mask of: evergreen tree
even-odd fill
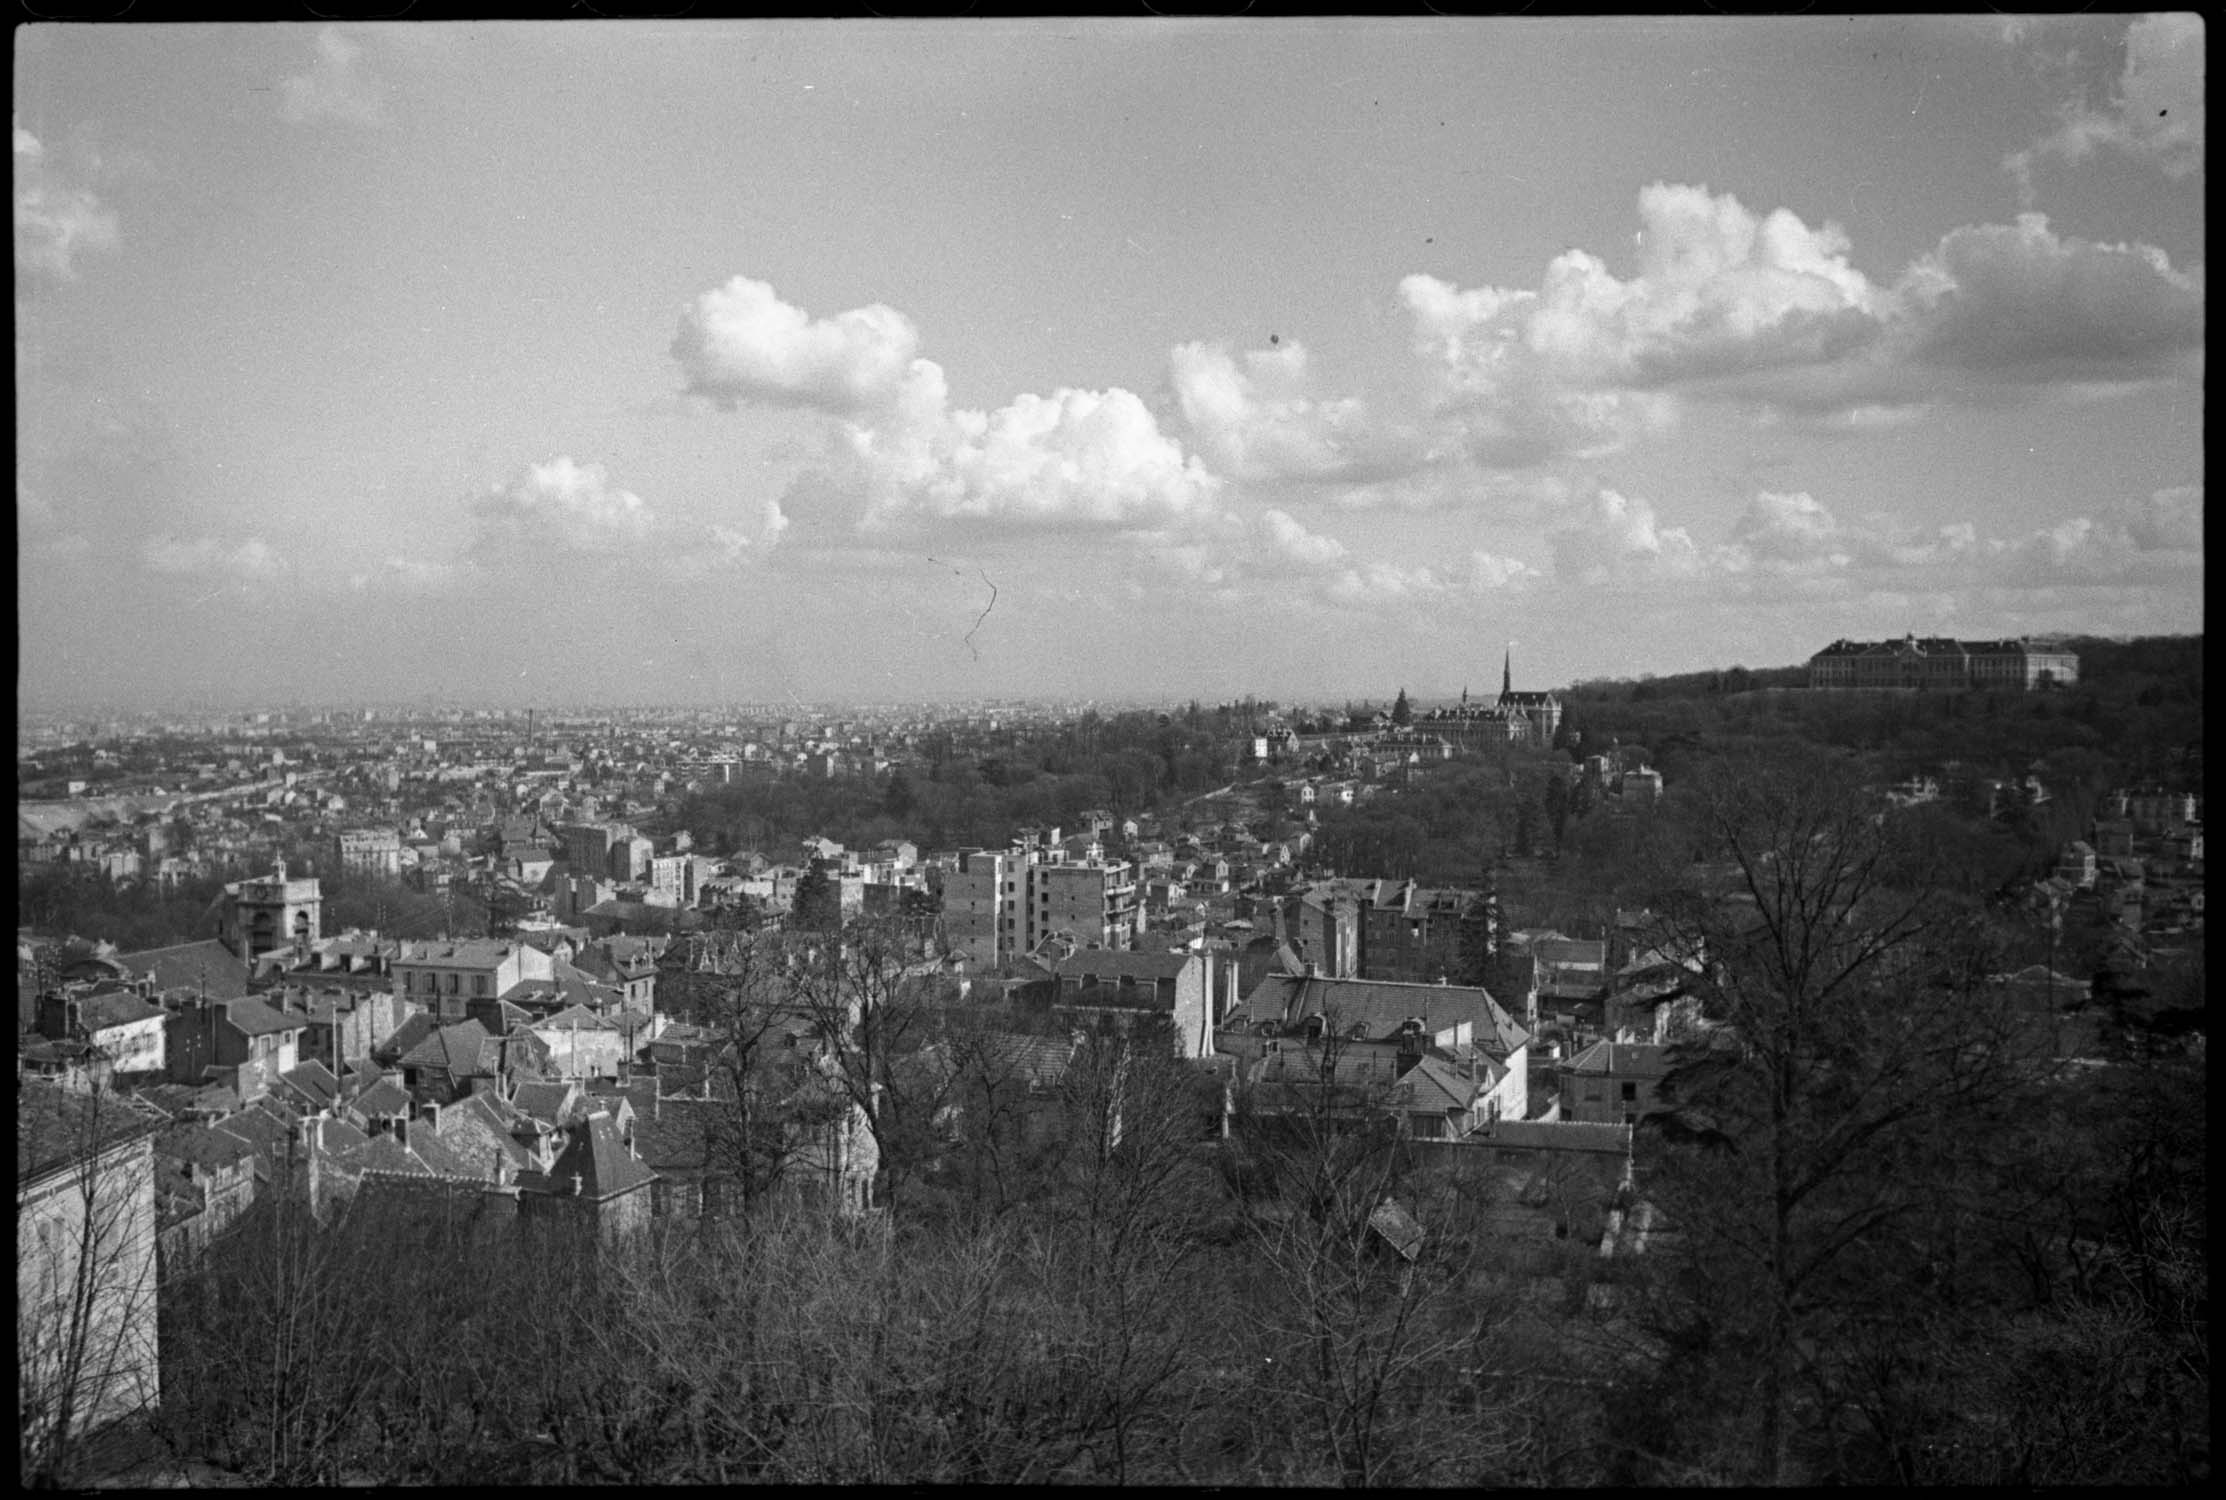
[[[815,864],[797,883],[792,907],[791,922],[797,930],[811,932],[832,932],[838,930],[841,921],[840,892],[824,871]]]
[[[1392,710],[1391,716],[1393,724],[1404,727],[1412,722],[1412,710],[1405,690],[1401,688],[1398,692]]]

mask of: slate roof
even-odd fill
[[[160,1112],[137,1105],[128,1095],[106,1094],[92,1097],[42,1080],[26,1079],[18,1084],[18,1181],[20,1185],[92,1153],[161,1131],[165,1122]]]
[[[391,1078],[382,1078],[352,1101],[352,1108],[367,1118],[405,1117],[410,1113],[412,1102],[408,1093]]]
[[[236,999],[248,995],[249,969],[245,962],[219,941],[208,940],[113,955],[134,977],[151,973],[156,990],[183,990],[199,995],[205,974],[208,996],[212,999]]]
[[[491,1039],[477,1020],[468,1019],[437,1030],[420,1042],[401,1058],[402,1066],[442,1070],[453,1078],[483,1076],[496,1071],[485,1066],[482,1048]]]
[[[302,1017],[286,1015],[258,998],[248,997],[224,1003],[224,1016],[233,1028],[248,1036],[303,1030],[306,1024]]]
[[[655,1179],[656,1173],[632,1157],[619,1142],[615,1123],[609,1114],[597,1113],[572,1130],[570,1142],[546,1175],[545,1191],[570,1192],[573,1178],[579,1179],[578,1196],[597,1201],[611,1199],[643,1187]]]
[[[1407,1018],[1420,1017],[1428,1034],[1449,1030],[1466,1019],[1477,1044],[1502,1056],[1529,1041],[1529,1034],[1484,990],[1477,987],[1340,979],[1269,973],[1222,1025],[1229,1028],[1271,1023],[1288,1030],[1301,1030],[1307,1016],[1333,1014],[1348,1033],[1357,1024],[1364,1039],[1395,1040]]]
[[[163,1132],[156,1142],[157,1156],[207,1171],[214,1171],[233,1166],[254,1156],[255,1148],[238,1134],[204,1125],[189,1123],[175,1126]]]
[[[113,991],[84,997],[77,1005],[81,1023],[88,1033],[162,1017],[165,1013],[161,1008],[128,991]]]
[[[377,1055],[399,1058],[431,1036],[439,1029],[438,1017],[428,1011],[416,1011],[406,1018],[389,1037],[380,1042],[374,1050]]]
[[[281,1080],[299,1097],[301,1103],[310,1110],[322,1110],[334,1104],[340,1096],[340,1081],[322,1062],[312,1059],[280,1075]]]

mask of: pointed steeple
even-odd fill
[[[1510,696],[1512,692],[1511,665],[1511,645],[1503,661],[1503,674],[1502,699]]]

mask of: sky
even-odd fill
[[[985,698],[1335,700],[1493,693],[1510,649],[1518,687],[1802,660],[1841,636],[2194,633],[2202,628],[2205,27],[2172,14],[1933,18],[605,23],[36,27],[13,33],[19,704],[28,708],[441,701],[499,706]]]

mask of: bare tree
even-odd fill
[[[25,1081],[18,1086],[19,1430],[22,1481],[28,1486],[68,1482],[88,1436],[117,1421],[152,1414],[159,1400],[156,1226],[151,1142],[163,1122],[100,1084],[68,1089],[56,1083]]]

